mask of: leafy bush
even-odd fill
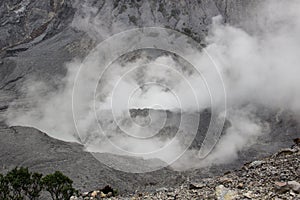
[[[0,199],[6,200],[9,199],[9,185],[8,185],[9,183],[6,177],[4,177],[1,173],[0,175]]]
[[[10,196],[11,198],[16,200],[20,200],[24,199],[25,196],[28,188],[30,185],[30,179],[31,175],[28,170],[28,168],[24,168],[22,167],[18,169],[17,167],[7,173],[6,177],[9,182],[10,190],[11,188]]]
[[[33,200],[38,199],[43,188],[42,181],[42,174],[36,173],[35,173],[31,174],[30,184],[29,187],[28,186],[26,193],[27,191],[27,197],[28,195],[29,199]]]
[[[53,174],[46,175],[45,177],[39,173],[33,173],[29,172],[28,168],[20,167],[22,168],[17,167],[7,173],[6,176],[0,174],[0,200],[21,200],[26,199],[35,200],[39,199],[42,190],[48,191],[50,194],[53,200],[60,200],[69,199],[73,195],[77,193],[77,192],[72,186],[73,181],[63,174],[61,172],[57,171]]]
[[[183,28],[182,30],[188,35],[191,36],[192,32],[191,29],[187,28]]]
[[[50,193],[53,200],[59,200],[68,199],[74,194],[77,192],[72,186],[73,181],[66,176],[61,173],[62,172],[57,171],[53,174],[50,174],[44,177],[42,180],[44,186],[46,191],[47,191]]]
[[[162,13],[163,14],[167,13],[166,12],[166,8],[165,10],[164,5],[161,1],[159,4],[158,11]]]
[[[137,25],[137,18],[134,16],[129,16],[129,21],[133,23],[135,25]]]
[[[176,19],[178,18],[180,14],[180,10],[178,9],[172,9],[171,12],[171,16]]]
[[[120,9],[119,12],[119,14],[121,14],[126,11],[127,7],[126,4],[123,4]]]

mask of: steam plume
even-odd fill
[[[254,143],[257,137],[268,132],[267,125],[263,124],[255,115],[252,108],[258,105],[274,109],[283,109],[292,110],[299,114],[300,108],[300,84],[299,79],[300,69],[299,65],[300,61],[300,1],[267,1],[263,3],[260,10],[253,10],[259,17],[259,22],[251,28],[252,32],[248,33],[242,29],[223,23],[221,17],[215,17],[209,33],[206,39],[207,43],[206,50],[218,66],[223,79],[228,100],[228,118],[232,124],[215,149],[206,160],[210,163],[224,163],[236,158],[238,152],[247,145]],[[167,55],[155,56],[149,60],[146,54],[141,53],[134,59],[124,63],[120,61],[113,63],[110,69],[101,80],[104,84],[98,89],[97,98],[99,102],[97,109],[97,114],[106,112],[113,97],[111,92],[117,81],[131,66],[145,66],[123,79],[117,92],[121,96],[134,88],[139,88],[141,79],[152,81],[169,86],[169,90],[158,86],[138,89],[136,93],[137,98],[130,104],[130,108],[137,108],[154,107],[160,103],[160,109],[181,110],[191,113],[198,111],[197,107],[188,100],[192,97],[186,92],[190,90],[182,79],[178,78],[178,74],[167,67],[170,66],[188,77],[191,84],[195,90],[200,108],[206,108],[210,106],[210,97],[200,76],[192,69],[186,69],[184,61],[178,62],[175,56]],[[81,60],[65,64],[68,72],[58,89],[47,93],[48,88],[44,83],[28,80],[24,87],[25,94],[34,104],[25,110],[12,105],[7,112],[7,122],[11,125],[17,125],[32,126],[46,132],[52,136],[64,140],[78,141],[72,115],[72,91],[77,71],[81,65]],[[97,124],[92,123],[90,119],[94,116],[92,102],[87,102],[84,94],[85,88],[92,87],[90,78],[94,71],[90,71],[91,74],[86,74],[85,84],[81,89],[83,93],[77,100],[81,103],[86,104],[86,108],[90,110],[90,115],[82,117],[78,126],[86,132],[84,138],[88,151],[111,152],[110,146],[105,143],[101,143],[102,138],[98,138],[101,145],[95,145],[91,143],[97,136]],[[114,142],[129,151],[140,152],[146,150],[152,151],[162,146],[169,141],[156,138],[143,141],[120,135],[115,123],[109,123],[111,119],[107,117],[105,126]],[[206,79],[213,80],[217,77],[211,70],[212,65],[202,51],[200,58],[191,53],[186,56],[203,66],[201,72]],[[80,29],[86,31],[91,35],[102,35],[104,39],[108,34],[96,28],[102,21],[93,20],[91,24],[90,20],[85,26],[80,25]],[[181,141],[176,141],[176,147],[156,156],[167,162],[184,149],[182,149]],[[120,106],[118,116],[122,124],[134,133],[141,130],[135,129],[122,117],[123,111],[129,107]],[[191,150],[183,159],[190,159],[190,167],[203,165],[193,161],[197,154]],[[171,91],[186,97],[184,105],[179,105]],[[154,124],[160,121],[161,116],[153,116]],[[218,91],[219,88],[209,84],[211,90]],[[116,99],[116,105],[123,105],[120,99]],[[139,120],[146,124],[145,118]],[[179,162],[178,166],[183,167]]]

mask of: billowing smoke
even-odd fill
[[[255,143],[257,137],[268,133],[268,125],[263,123],[255,114],[257,105],[273,109],[284,109],[300,112],[300,84],[299,80],[300,66],[300,1],[294,1],[267,1],[254,11],[259,17],[255,18],[259,21],[252,27],[248,27],[251,32],[223,23],[220,16],[215,17],[206,40],[207,44],[205,48],[194,53],[195,48],[185,56],[202,67],[199,72],[183,59],[175,55],[158,50],[153,52],[147,50],[134,52],[122,56],[112,63],[99,80],[96,89],[94,83],[94,75],[96,67],[84,74],[84,85],[79,86],[80,95],[74,97],[77,104],[84,104],[84,115],[80,116],[82,110],[76,110],[76,114],[81,117],[74,126],[73,113],[74,100],[72,96],[74,84],[79,68],[91,63],[96,66],[98,58],[91,59],[87,62],[83,61],[76,61],[66,64],[68,72],[58,89],[50,91],[44,83],[28,80],[24,87],[24,92],[31,103],[26,109],[17,107],[13,103],[7,112],[7,122],[11,125],[22,125],[36,127],[52,136],[63,140],[80,141],[86,145],[87,150],[95,152],[105,152],[128,155],[125,152],[143,153],[155,151],[173,140],[165,134],[171,135],[178,131],[178,112],[182,111],[181,115],[192,116],[202,110],[211,106],[211,98],[202,76],[211,83],[218,77],[212,69],[217,66],[225,86],[227,101],[227,112],[219,112],[220,117],[225,114],[231,125],[204,162],[194,158],[198,155],[196,150],[190,149],[174,166],[179,168],[200,167],[208,164],[228,162],[237,158],[237,153],[245,147]],[[143,154],[143,158],[159,158],[166,162],[171,162],[185,150],[185,142],[177,138],[172,146],[157,154]],[[103,29],[98,30],[99,25],[104,26],[103,21],[90,20],[94,10],[85,9],[90,11],[87,18],[82,18],[79,29],[87,31],[93,37],[107,37],[108,30],[103,33]],[[135,108],[156,108],[156,112],[149,110],[143,111],[135,116],[128,115],[128,110]],[[95,94],[96,104],[88,98],[85,92],[88,88],[95,88]],[[210,84],[208,89],[217,94],[221,92],[218,86]],[[98,135],[99,123],[107,136]],[[110,143],[107,138],[117,146],[126,151],[117,151]],[[191,99],[195,99],[190,87],[194,89],[197,99],[196,103]],[[169,110],[176,114],[171,116],[161,110]],[[92,120],[95,116],[94,109],[99,120],[97,124]],[[112,101],[114,106],[114,117],[111,112]],[[79,130],[85,130],[79,136],[75,133]],[[159,133],[157,137],[151,137],[153,132]],[[136,137],[150,137],[146,140],[142,140]],[[209,60],[206,53],[214,60]],[[190,81],[187,85],[185,77]],[[142,112],[148,112],[144,117]],[[179,101],[176,96],[182,97]],[[189,129],[185,127],[187,134]],[[129,132],[131,136],[124,134]]]

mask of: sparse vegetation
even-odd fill
[[[127,7],[126,4],[123,4],[120,9],[119,12],[119,14],[121,14],[126,11]]]
[[[114,9],[118,6],[119,2],[118,0],[114,0],[113,3],[113,7]]]
[[[30,187],[29,187],[27,192],[30,199],[38,199],[38,198],[40,195],[41,190],[42,192],[43,186],[41,183],[42,174],[38,173],[33,173],[31,176]]]
[[[129,18],[130,22],[132,22],[135,26],[137,23],[137,18],[134,16],[129,16]]]
[[[171,12],[171,17],[175,18],[176,20],[178,18],[180,14],[180,10],[178,9],[172,9]]]
[[[7,200],[5,199],[9,199],[9,187],[7,178],[1,174],[0,175],[0,199]]]
[[[183,32],[190,36],[192,35],[192,33],[191,29],[187,28],[183,28],[182,30],[185,31]]]
[[[0,199],[3,200],[25,200],[23,199],[35,200],[39,199],[40,195],[43,190],[49,192],[53,200],[60,200],[69,199],[73,195],[77,193],[77,192],[72,186],[73,181],[62,173],[58,171],[52,174],[46,175],[44,178],[43,175],[39,173],[33,173],[28,170],[28,168],[20,167],[21,168],[16,167],[5,175],[0,174]]]
[[[57,171],[53,174],[50,174],[43,177],[42,182],[45,189],[47,191],[50,193],[53,200],[60,200],[69,199],[72,195],[76,193],[76,191],[72,186],[73,181],[59,171]]]
[[[164,14],[166,13],[166,11],[164,7],[164,5],[161,1],[159,4],[158,11]]]
[[[6,178],[9,184],[10,195],[9,195],[11,199],[17,200],[21,200],[24,199],[25,196],[27,196],[28,190],[29,189],[31,180],[30,182],[31,175],[27,168],[22,168],[24,167],[18,168],[17,167],[7,173]]]

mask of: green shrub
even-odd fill
[[[0,200],[21,200],[26,199],[35,200],[39,199],[41,192],[43,189],[49,192],[53,200],[62,200],[69,199],[73,195],[78,193],[72,186],[73,181],[66,176],[61,173],[62,172],[57,171],[53,174],[46,175],[45,177],[39,173],[33,173],[29,172],[28,168],[21,167],[19,168],[17,167],[7,173],[6,176],[0,174]]]
[[[30,179],[31,175],[28,170],[28,168],[24,168],[22,167],[18,169],[17,167],[7,173],[6,177],[9,183],[10,191],[11,189],[10,196],[11,198],[15,200],[20,200],[24,199],[27,191],[30,186]]]
[[[31,173],[30,183],[29,187],[28,187],[26,192],[28,197],[30,198],[28,199],[34,200],[38,199],[43,188],[42,181],[42,174],[38,173],[33,173],[32,175]]]
[[[45,190],[49,192],[53,200],[61,200],[68,199],[77,192],[72,186],[73,181],[66,176],[61,173],[62,172],[57,171],[53,174],[50,174],[42,178],[42,180]]]
[[[171,12],[171,16],[176,19],[178,18],[180,14],[180,10],[178,9],[172,9]]]
[[[9,199],[9,183],[6,177],[1,174],[0,175],[0,199],[7,200]]]
[[[137,18],[134,16],[129,16],[129,18],[130,22],[131,22],[135,25],[137,25]]]
[[[166,14],[166,8],[165,10],[164,5],[161,1],[159,4],[158,11],[164,14],[165,12]]]
[[[192,33],[191,29],[187,28],[183,28],[182,30],[188,35],[191,36],[192,34]]]
[[[126,4],[123,4],[120,9],[119,12],[119,14],[121,14],[126,11],[127,7]]]

